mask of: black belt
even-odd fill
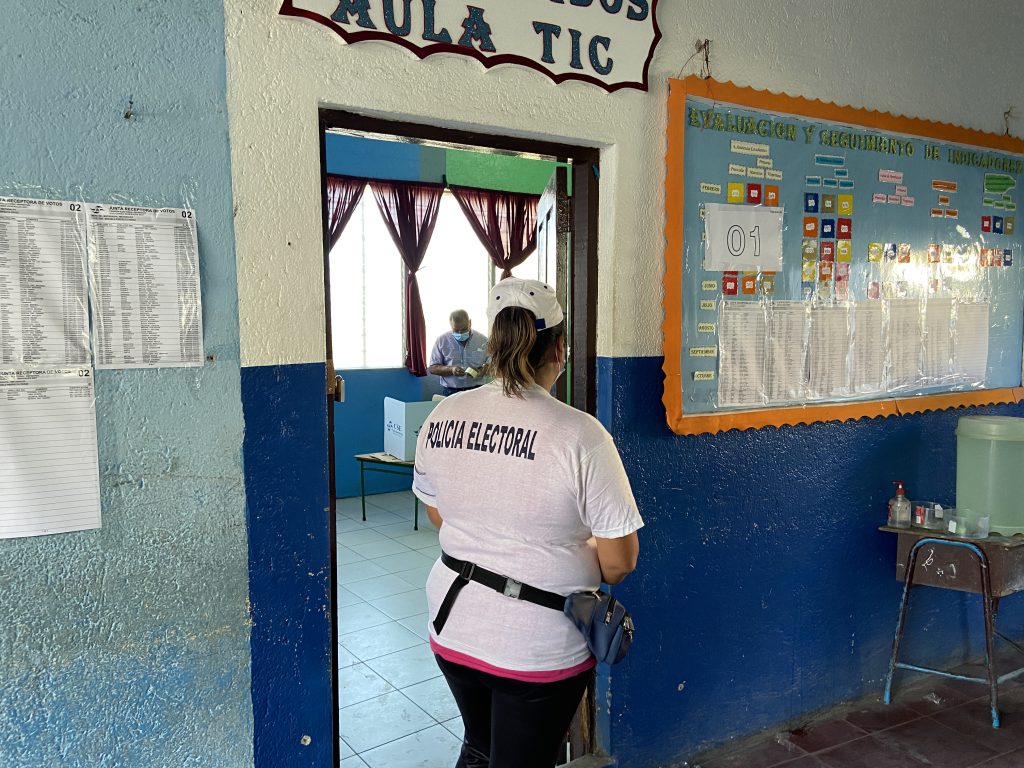
[[[459,593],[470,581],[474,581],[512,598],[526,601],[562,612],[565,605],[566,597],[553,592],[543,590],[489,570],[470,562],[456,559],[443,552],[441,556],[442,563],[459,574],[452,583],[443,601],[433,622],[435,632],[439,634],[446,622],[451,609]]]

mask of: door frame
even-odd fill
[[[572,194],[569,199],[572,231],[569,265],[571,299],[569,303],[572,389],[571,406],[595,416],[597,405],[597,357],[596,346],[597,324],[599,177],[600,150],[596,148],[505,136],[498,133],[473,132],[424,123],[414,123],[369,116],[344,110],[321,108],[318,113],[323,232],[327,378],[328,449],[330,504],[331,629],[334,744],[334,766],[340,765],[339,739],[340,735],[339,693],[337,666],[338,658],[337,555],[333,381],[335,376],[331,324],[327,179],[326,132],[339,130],[478,148],[517,154],[533,154],[553,157],[558,162],[571,162]]]

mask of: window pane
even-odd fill
[[[404,362],[403,328],[404,282],[401,258],[391,239],[371,193],[367,190],[330,256],[333,345],[335,364],[340,369],[401,367]]]
[[[426,325],[427,355],[438,336],[450,331],[449,316],[454,309],[464,309],[469,313],[474,330],[487,334],[486,308],[488,295],[491,260],[452,194],[446,191],[443,195],[435,229],[418,277]]]

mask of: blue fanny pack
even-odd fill
[[[609,594],[601,591],[572,593],[568,597],[534,587],[506,576],[490,571],[470,562],[456,559],[443,552],[440,559],[446,566],[459,574],[447,592],[433,623],[436,634],[440,634],[458,594],[469,581],[474,581],[512,598],[523,600],[560,611],[569,618],[581,633],[598,663],[615,664],[624,658],[633,640],[634,626],[631,616],[622,604]]]

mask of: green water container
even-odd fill
[[[1024,418],[1000,416],[966,416],[959,419],[957,428],[956,509],[968,509],[990,517],[989,525],[990,531],[1008,535],[1024,533]]]

